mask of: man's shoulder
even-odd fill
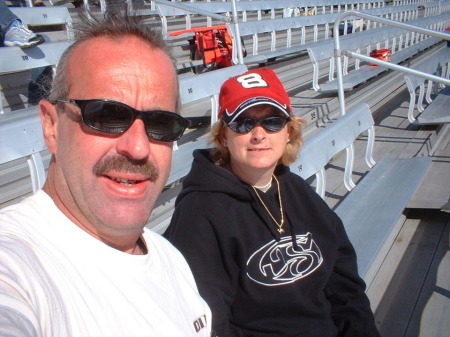
[[[44,214],[45,210],[45,197],[47,196],[44,191],[40,191],[35,194],[24,199],[20,202],[6,207],[0,210],[0,231],[4,230],[12,226],[19,225],[23,228],[28,222],[32,221],[35,222]]]
[[[0,210],[0,242],[0,247],[6,239],[9,242],[15,242],[16,245],[23,244],[23,249],[27,251],[26,247],[35,246],[36,242],[49,231],[47,224],[49,218],[53,218],[52,213],[51,199],[44,191],[39,191],[35,194],[26,198],[17,204],[11,205]]]
[[[35,194],[31,195],[16,203],[12,204],[0,209],[0,217],[8,216],[12,216],[16,214],[27,213],[32,212],[32,209],[39,210],[49,204],[47,202],[52,200],[50,198],[44,191],[40,190],[35,193]]]
[[[169,263],[172,267],[177,266],[184,273],[190,270],[186,261],[182,254],[174,245],[161,235],[149,229],[145,228],[144,231],[144,238],[146,242],[149,253],[152,254],[152,258],[157,259],[164,263]]]
[[[153,231],[153,230],[144,227],[144,231],[143,235],[147,245],[150,250],[153,247],[158,250],[161,249],[165,251],[169,254],[179,254],[179,251],[165,238],[160,234]]]

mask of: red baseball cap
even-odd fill
[[[282,83],[274,71],[268,68],[260,68],[248,71],[241,75],[230,78],[224,82],[221,88],[219,96],[219,109],[218,118],[222,118],[227,123],[234,121],[242,112],[251,107],[264,104],[272,105],[289,117],[293,110],[291,106],[290,99]]]

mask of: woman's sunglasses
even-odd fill
[[[251,131],[259,122],[265,130],[273,132],[277,132],[283,129],[286,124],[291,118],[279,116],[274,117],[269,117],[259,120],[246,117],[238,118],[228,124],[227,124],[230,129],[237,133],[246,133]]]
[[[84,124],[91,128],[105,133],[116,134],[120,134],[128,130],[137,118],[142,119],[148,137],[156,141],[171,142],[180,139],[184,132],[190,125],[190,121],[173,112],[159,110],[141,111],[133,108],[123,103],[111,100],[98,99],[82,100],[63,98],[57,98],[57,102],[69,103],[79,107]]]

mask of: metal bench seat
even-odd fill
[[[0,164],[11,162],[21,158],[25,158],[28,164],[29,171],[27,176],[31,178],[31,184],[33,193],[43,186],[45,179],[45,173],[44,162],[40,152],[46,150],[46,145],[43,138],[42,129],[40,118],[35,107],[23,109],[3,114],[0,114],[0,149]],[[21,172],[13,169],[13,173],[22,176]],[[3,176],[9,172],[2,171],[1,177],[7,179]]]
[[[450,123],[450,112],[449,108],[450,100],[450,87],[447,86],[438,93],[433,101],[431,97],[432,88],[436,88],[436,84],[431,81],[427,81],[427,87],[425,90],[425,84],[426,80],[422,77],[408,74],[403,76],[410,94],[410,101],[408,111],[408,118],[411,123],[418,124],[443,124]],[[444,44],[437,52],[413,67],[414,70],[430,74],[441,74],[445,77],[449,77],[450,48]],[[414,117],[416,109],[419,113],[418,118]],[[428,103],[425,108],[424,103]]]
[[[431,157],[398,158],[382,157],[377,164],[356,186],[344,199],[335,210],[342,220],[348,236],[356,251],[359,275],[365,280],[366,284],[370,284],[396,237],[401,227],[401,221],[402,214],[408,202],[424,178],[431,163]]]
[[[62,41],[58,42],[46,43],[29,48],[23,49],[16,47],[0,48],[0,74],[12,73],[51,65],[56,65],[61,55],[72,43],[72,41]]]
[[[192,165],[193,159],[193,151],[197,149],[206,148],[208,147],[208,141],[207,136],[204,136],[179,147],[174,151],[172,157],[172,162],[170,175],[166,184],[166,185],[170,185],[175,183],[181,179],[185,177],[190,170]]]
[[[325,195],[326,185],[325,167],[334,156],[345,149],[346,151],[346,162],[344,176],[344,183],[347,189],[351,190],[355,185],[352,179],[354,156],[354,151],[353,142],[364,132],[368,132],[368,137],[365,160],[369,168],[373,167],[375,163],[372,156],[374,143],[374,121],[368,104],[360,104],[339,118],[323,128],[319,128],[317,132],[305,140],[304,145],[301,150],[300,155],[294,163],[290,165],[291,171],[306,179],[314,175],[316,176],[316,191],[323,199]]]
[[[450,87],[446,86],[437,96],[427,108],[418,116],[417,120],[417,124],[446,124],[450,123],[450,108],[449,110],[450,102]]]

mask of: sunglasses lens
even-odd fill
[[[120,105],[112,102],[92,101],[86,104],[84,108],[83,118],[86,124],[95,129],[103,132],[116,134],[124,132],[133,122],[133,112],[125,106]]]
[[[234,121],[228,124],[228,125],[234,132],[241,133],[246,133],[253,129],[254,127],[254,120],[253,120],[249,118],[239,118]]]
[[[122,104],[115,102],[110,102],[98,100],[93,100],[88,102],[84,105],[82,114],[84,122],[89,126],[95,129],[106,133],[119,134],[125,132],[131,126],[135,119],[135,114],[134,109]],[[148,137],[155,140],[169,142],[177,140],[182,136],[186,128],[189,127],[190,122],[179,115],[175,113],[155,110],[142,113],[142,117]]]
[[[285,125],[287,121],[287,118],[283,117],[270,117],[263,120],[262,119],[262,124],[265,129],[273,132],[280,131]]]
[[[231,130],[237,133],[246,133],[250,131],[255,127],[257,123],[261,122],[264,129],[274,132],[280,131],[284,127],[288,120],[288,118],[282,117],[268,117],[262,120],[257,120],[249,118],[238,118],[234,121],[228,124]]]
[[[173,141],[180,139],[183,134],[185,130],[189,125],[189,121],[185,119],[179,115],[174,113],[163,111],[153,111],[145,113],[144,117],[143,117],[148,137],[149,137],[155,140],[168,142]]]

